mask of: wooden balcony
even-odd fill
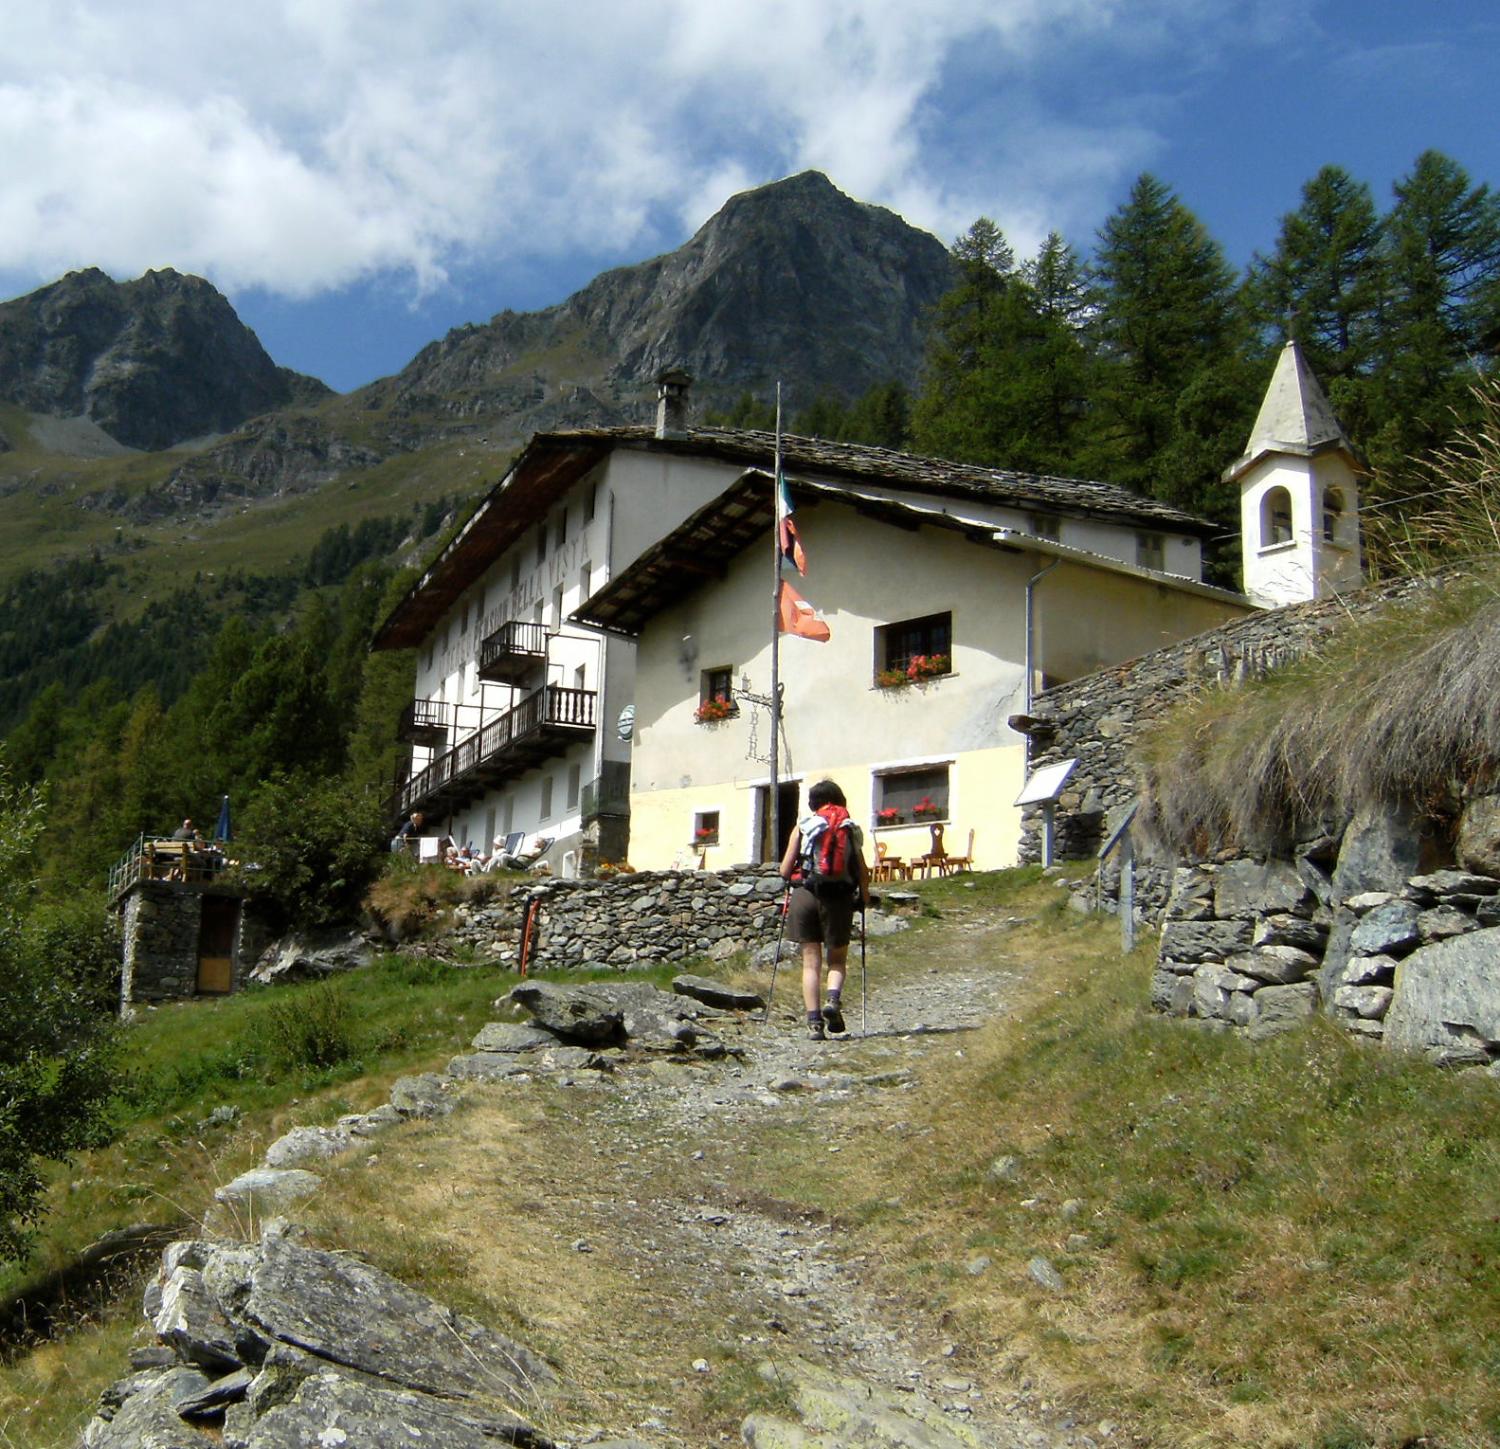
[[[592,733],[596,726],[597,692],[549,685],[527,696],[521,703],[468,735],[407,780],[398,791],[396,815],[404,816],[417,807],[439,814],[462,807],[491,787],[520,775]]]
[[[448,707],[442,700],[416,699],[403,710],[398,727],[398,738],[405,742],[434,749],[446,743],[448,731]]]
[[[546,665],[547,633],[544,625],[532,622],[509,621],[481,642],[478,664],[478,675],[485,680],[518,685],[535,676]]]

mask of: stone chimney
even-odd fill
[[[687,431],[687,399],[692,380],[689,374],[678,368],[663,369],[656,379],[658,388],[657,416],[655,433],[658,438],[686,437]]]

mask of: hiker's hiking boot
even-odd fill
[[[829,1000],[823,1008],[823,1019],[829,1033],[840,1034],[845,1031],[845,1022],[840,1005],[837,1001]]]
[[[809,1017],[808,1022],[808,1034],[810,1039],[814,1041],[821,1041],[826,1039],[824,1019],[820,1017]]]

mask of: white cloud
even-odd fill
[[[203,273],[222,285],[306,296],[379,273],[405,273],[418,291],[441,285],[449,266],[564,251],[618,253],[677,238],[652,231],[663,215],[700,223],[732,191],[813,165],[859,198],[886,203],[949,238],[1003,194],[1010,229],[1022,245],[1112,194],[1153,143],[1144,124],[1092,126],[1045,112],[1019,82],[984,155],[965,165],[944,154],[945,70],[972,45],[994,57],[999,85],[1022,81],[1030,68],[1062,65],[1078,43],[1155,49],[1212,31],[1218,6],[1207,0],[640,0],[583,0],[556,10],[510,0],[281,0],[252,8],[191,0],[74,0],[8,17],[0,92],[0,272],[43,279],[92,263],[123,277],[160,264]],[[1257,13],[1276,15],[1292,0],[1262,0]]]

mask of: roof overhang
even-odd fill
[[[1284,456],[1312,459],[1332,452],[1341,455],[1357,475],[1369,476],[1373,470],[1363,456],[1340,439],[1335,438],[1313,445],[1308,445],[1289,442],[1273,442],[1265,443],[1245,454],[1223,471],[1221,478],[1226,483],[1234,483],[1264,458],[1275,456]]]
[[[480,574],[548,511],[555,499],[608,455],[612,444],[596,437],[570,437],[565,434],[536,434],[501,482],[490,491],[378,628],[371,642],[371,649],[398,649],[419,646]]]
[[[622,426],[538,433],[375,632],[372,649],[395,649],[419,646],[482,572],[545,514],[568,488],[618,448],[708,458],[739,465],[763,478],[775,455],[775,435],[751,430],[695,428],[680,436],[659,437],[648,427]],[[977,467],[866,446],[786,435],[782,440],[785,468],[836,480],[825,491],[855,496],[861,481],[961,505],[966,498],[985,504],[1057,513],[1206,538],[1213,535],[1218,525],[1146,497],[1133,496],[1112,485]],[[974,521],[975,529],[993,528]]]
[[[769,535],[776,521],[772,475],[750,468],[734,484],[651,547],[578,607],[571,616],[577,623],[615,633],[638,637],[649,618],[687,597],[707,581],[724,577],[731,560],[750,544]],[[818,482],[788,479],[788,489],[801,508],[823,502],[843,504],[864,515],[908,531],[927,525],[957,532],[980,546],[1031,553],[1094,570],[1136,578],[1176,591],[1251,608],[1256,607],[1246,596],[1175,575],[1161,573],[930,506]]]

